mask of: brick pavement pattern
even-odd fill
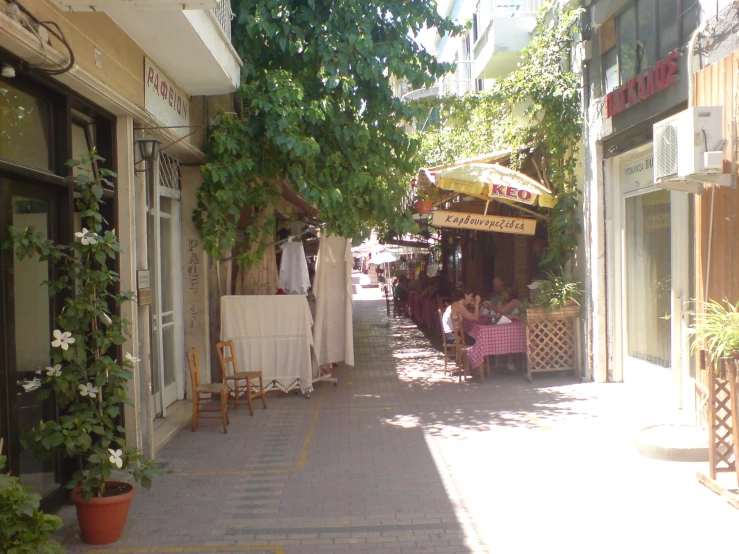
[[[691,553],[727,547],[728,534],[706,532],[710,527],[727,532],[739,523],[739,513],[695,482],[694,473],[707,465],[660,462],[636,456],[631,442],[638,417],[651,407],[621,385],[578,384],[570,377],[543,378],[529,385],[520,375],[497,375],[483,382],[458,383],[456,377],[443,375],[443,358],[409,319],[389,319],[376,290],[361,291],[355,302],[355,368],[338,368],[339,386],[319,382],[310,400],[294,394],[271,397],[268,410],[231,410],[229,433],[224,436],[217,421],[204,420],[196,434],[184,429],[158,455],[172,471],[156,480],[151,491],[138,491],[122,539],[110,547],[93,547],[80,544],[72,507],[61,511],[66,524],[58,536],[69,553],[155,552],[304,554],[527,553],[549,552],[590,553],[652,552]]]

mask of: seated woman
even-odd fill
[[[507,289],[502,293],[500,304],[499,302],[497,313],[508,316],[510,318],[511,316],[518,317],[520,301],[518,291],[511,287]]]
[[[455,342],[456,340],[452,323],[452,314],[457,315],[461,318],[476,322],[479,318],[480,296],[474,296],[473,291],[469,291],[461,291],[457,293],[456,300],[447,307],[442,316],[442,322],[443,332],[448,342]],[[471,345],[475,343],[475,340],[466,335],[467,344]],[[470,311],[467,306],[474,303],[474,310]]]

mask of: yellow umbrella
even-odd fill
[[[440,188],[466,194],[487,200],[492,199],[534,205],[538,202],[540,206],[552,208],[556,203],[556,198],[549,189],[524,174],[498,164],[472,163],[447,170],[439,173],[435,184]]]

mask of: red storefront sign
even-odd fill
[[[606,99],[606,117],[609,118],[618,114],[662,90],[676,81],[677,61],[680,53],[675,49],[663,59],[618,88],[607,94]]]

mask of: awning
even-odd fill
[[[524,174],[498,164],[480,163],[470,163],[436,173],[435,178],[436,186],[442,189],[453,191],[487,200],[497,200],[505,202],[516,202],[531,205],[539,204],[540,206],[550,208],[556,205],[556,197],[552,195],[551,191],[533,179]]]

